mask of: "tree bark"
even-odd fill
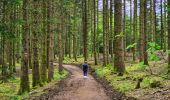
[[[41,62],[42,60],[41,64],[42,62],[41,67],[41,80],[43,83],[47,82],[47,68],[48,64],[47,66],[47,59],[46,61],[47,53],[46,55],[47,51],[46,53],[47,49],[46,51],[47,47],[46,48],[47,44],[47,32],[46,34],[47,28],[46,30],[47,26],[47,1],[45,0],[43,0],[42,6],[43,14],[43,31],[42,29],[43,33],[42,38],[43,36],[42,45],[42,51],[43,49],[42,54],[41,60],[42,58]]]
[[[143,37],[144,41],[144,48],[143,46],[144,50],[143,52],[144,58],[144,65],[149,65],[148,60],[147,46],[147,0],[144,0],[144,39]]]
[[[103,0],[103,65],[106,66],[107,62],[107,4],[106,0]]]
[[[29,41],[28,40],[29,31],[28,26],[28,9],[27,9],[29,2],[29,0],[24,0],[23,3],[23,9],[22,7],[23,13],[23,19],[25,23],[23,25],[22,41],[22,48],[23,46],[22,57],[21,70],[21,74],[20,78],[21,80],[20,84],[20,88],[19,92],[20,94],[25,92],[29,92],[30,90],[29,83],[28,68],[28,56],[29,54],[28,49],[28,45]]]
[[[170,50],[170,19],[169,19],[170,18],[170,10],[168,10],[168,16],[167,17],[168,19],[167,19],[168,21],[167,21],[167,24],[168,24],[168,50]],[[170,79],[170,53],[168,53],[168,77]],[[170,7],[170,0],[167,0],[168,3],[168,9]],[[168,51],[169,52],[169,51]]]
[[[144,30],[144,22],[145,24],[144,19],[144,3],[145,1],[144,0],[140,0],[140,47],[139,58],[140,62],[144,61],[144,33],[145,35]]]
[[[160,18],[161,16],[161,32],[160,36],[161,42],[161,49],[165,48],[164,47],[164,32],[163,19],[163,7],[162,2],[164,1],[160,0],[161,5],[160,3],[161,11],[160,10],[161,15]]]
[[[134,18],[133,31],[133,43],[135,43],[136,44],[133,48],[133,61],[137,60],[136,59],[136,58],[137,44],[137,0],[134,0]]]
[[[87,59],[88,55],[88,43],[87,45],[88,41],[88,37],[87,24],[87,0],[83,0],[82,2],[83,6],[82,5],[83,9],[83,39],[84,53],[84,61],[87,61],[88,57]]]
[[[53,61],[54,63],[54,38],[53,23],[52,25],[53,21],[52,23],[53,17],[53,12],[54,14],[53,9],[54,9],[53,6],[53,0],[52,1],[48,1],[48,8],[47,12],[48,12],[47,18],[48,20],[47,27],[47,31],[49,35],[48,40],[49,38],[49,43],[48,47],[49,45],[48,49],[49,47],[48,53],[49,55],[48,56],[49,60],[48,65],[48,79],[49,83],[53,78],[54,70]],[[59,51],[61,49],[62,51],[62,48],[59,48]]]
[[[39,41],[38,37],[40,34],[40,29],[39,31],[40,25],[40,12],[39,12],[41,5],[40,6],[41,1],[39,0],[33,0],[33,7],[34,9],[32,14],[33,16],[33,28],[32,32],[33,36],[32,40],[33,50],[33,67],[32,71],[33,77],[33,81],[32,85],[33,87],[38,86],[40,86],[41,85],[40,80],[39,64],[39,55],[38,51],[39,53],[38,48]]]
[[[118,73],[118,75],[123,75],[123,74],[125,70],[124,57],[123,42],[123,36],[121,35],[122,33],[122,1],[120,0],[114,0],[114,6],[115,4],[114,9],[115,7],[114,12],[115,12],[114,19],[114,30],[115,36],[114,47],[115,45],[114,52],[115,53],[114,66],[115,68]]]
[[[166,4],[167,0],[165,0],[164,3],[164,52],[166,52],[167,46],[167,5]]]
[[[94,17],[93,15],[94,19],[94,23],[92,24],[94,24],[94,28],[93,33],[94,31],[93,41],[94,55],[94,57],[95,65],[99,64],[97,62],[97,51],[96,46],[97,48],[96,41],[96,0],[93,0],[93,5],[94,15],[93,13]]]

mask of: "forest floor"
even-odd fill
[[[50,93],[45,94],[45,96],[43,95],[36,99],[37,100],[42,99],[40,100],[44,100],[44,98],[48,98],[48,100],[112,100],[109,96],[108,97],[105,89],[104,89],[102,85],[95,80],[91,75],[88,75],[88,78],[86,79],[83,78],[82,71],[81,69],[73,65],[64,65],[64,68],[68,70],[71,74],[64,82],[61,83],[63,84],[58,86],[60,87],[52,90],[50,90],[54,92],[52,93],[48,92]],[[58,87],[57,85],[56,87]],[[52,94],[54,95],[51,95]]]
[[[117,76],[113,69],[113,65],[111,64],[108,65],[104,67],[100,64],[96,66],[95,64],[94,66],[93,58],[88,62],[91,67],[90,74],[88,75],[88,79],[84,79],[82,74],[82,70],[78,67],[83,61],[83,57],[79,57],[77,62],[74,61],[74,59],[65,58],[64,63],[69,64],[71,65],[64,65],[65,69],[70,72],[69,76],[65,79],[58,75],[58,71],[55,71],[56,73],[54,77],[56,81],[54,81],[50,83],[43,87],[34,90],[34,89],[28,94],[24,95],[27,97],[28,95],[30,100],[87,100],[137,100],[170,100],[170,80],[167,79],[167,61],[163,59],[161,59],[157,61],[149,61],[149,66],[143,66],[142,63],[137,62],[132,62],[130,59],[126,60],[126,71],[124,75],[125,76]],[[9,95],[10,98],[12,94],[13,99],[9,99],[11,100],[21,100],[19,99],[15,99],[19,86],[19,74],[15,74],[16,78],[13,79],[7,83],[0,84],[0,92],[3,96],[0,95],[0,97],[4,97],[5,93],[5,97]],[[139,78],[143,78],[143,80],[140,84],[140,88],[136,89],[137,84]],[[151,86],[154,82],[155,86]],[[59,83],[58,79],[59,80],[62,79]],[[21,95],[20,98],[24,98]],[[4,100],[8,100],[8,99],[1,99]],[[68,74],[63,74],[66,75]],[[31,80],[31,75],[30,78]]]

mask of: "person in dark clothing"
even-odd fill
[[[83,74],[84,78],[87,78],[88,69],[89,65],[88,66],[87,62],[86,60],[82,66],[83,68]]]

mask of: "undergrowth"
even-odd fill
[[[148,66],[143,66],[142,63],[138,63],[140,64],[136,64],[129,66],[126,67],[126,74],[125,72],[124,76],[117,76],[117,75],[112,65],[110,64],[104,67],[102,66],[93,68],[95,69],[95,73],[96,73],[98,77],[105,78],[110,84],[113,88],[119,91],[124,93],[127,92],[134,91],[137,84],[137,82],[139,78],[143,78],[143,81],[141,83],[141,88],[145,89],[146,88],[150,88],[150,85],[153,81],[158,80],[162,82],[164,79],[162,77],[158,76],[153,76],[146,72],[145,70],[147,67]]]
[[[25,98],[28,98],[29,97],[29,93],[24,93],[21,95],[19,95],[17,94],[20,86],[20,78],[18,77],[13,76],[6,81],[8,82],[4,82],[0,84],[0,100],[21,100]],[[61,73],[60,75],[58,69],[55,69],[54,72],[54,81],[58,81],[63,79],[66,78],[69,73],[69,72],[65,70],[64,69]],[[30,73],[29,77],[30,83],[30,87],[32,87],[32,76]],[[31,88],[31,91],[30,92],[37,90],[35,89],[40,89],[38,88]],[[47,83],[43,85],[45,86],[44,87],[48,85]]]

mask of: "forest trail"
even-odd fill
[[[79,68],[75,66],[71,65],[64,65],[64,69],[65,67],[69,72],[70,70],[71,75],[69,79],[68,77],[68,80],[66,80],[64,88],[51,98],[49,99],[52,100],[111,100],[110,97],[107,96],[105,90],[102,86],[102,85],[97,82],[91,75],[88,75],[88,79],[84,79],[82,74],[82,70]]]

